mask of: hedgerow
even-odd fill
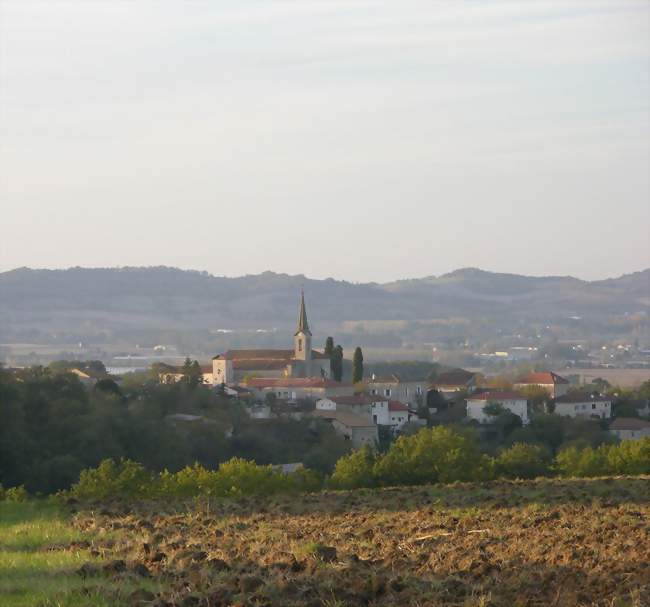
[[[197,463],[176,472],[152,473],[136,462],[105,460],[96,468],[82,471],[78,481],[67,494],[82,500],[103,500],[113,498],[189,498],[199,496],[231,497],[319,491],[323,486],[340,489],[489,480],[495,478],[531,478],[552,475],[583,477],[650,474],[650,438],[591,448],[571,448],[561,451],[553,461],[543,447],[531,444],[517,443],[494,458],[481,453],[472,435],[448,427],[424,428],[415,435],[401,437],[393,443],[386,454],[382,455],[368,445],[338,460],[333,475],[325,482],[317,473],[305,468],[286,475],[271,465],[258,465],[253,461],[235,458],[221,464],[217,470],[210,470]],[[14,489],[14,500],[19,491]]]
[[[187,498],[201,495],[218,497],[260,495],[269,495],[280,493],[315,491],[321,487],[321,479],[315,472],[305,469],[300,469],[290,474],[284,474],[273,467],[259,465],[254,462],[235,457],[219,466],[217,470],[209,470],[197,463],[174,473],[165,470],[157,475],[144,469],[140,464],[127,460],[103,460],[97,468],[85,470],[81,473],[79,481],[69,491],[70,496],[84,500],[103,500],[109,498],[163,498],[168,497]]]

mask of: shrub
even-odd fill
[[[564,450],[557,455],[555,462],[555,466],[558,472],[564,476],[590,477],[611,474],[650,474],[650,437],[635,441],[624,441],[617,445],[602,445],[595,449],[590,447],[580,450],[574,447]]]
[[[83,470],[80,474],[79,480],[71,489],[71,493],[75,498],[101,500],[113,497],[147,497],[153,493],[153,475],[141,465],[129,460],[123,459],[118,463],[111,459],[107,459],[102,461],[97,468]]]
[[[0,501],[13,502],[25,502],[28,498],[28,494],[26,490],[23,486],[12,487],[5,489],[0,484]]]
[[[617,445],[607,447],[606,453],[608,472],[615,474],[627,474],[631,475],[642,474],[650,474],[650,438],[633,441],[624,441]]]
[[[393,443],[385,456],[375,464],[374,473],[382,485],[413,484],[478,480],[486,479],[492,477],[492,464],[490,459],[480,453],[477,441],[467,433],[461,433],[449,427],[440,426],[432,428],[425,428],[413,436],[402,436]]]
[[[550,458],[547,451],[543,447],[536,445],[524,443],[516,443],[511,447],[501,452],[495,461],[496,471],[499,476],[504,476],[512,478],[519,478],[523,479],[534,478],[547,475],[550,471]]]
[[[555,466],[560,475],[570,477],[590,477],[603,475],[607,473],[607,460],[603,448],[594,449],[590,447],[579,449],[576,447],[570,447],[561,451],[555,458]]]
[[[373,486],[375,482],[373,470],[377,460],[377,453],[368,445],[364,445],[364,447],[345,456],[340,458],[337,462],[333,473],[330,479],[330,484],[333,488],[348,489]]]

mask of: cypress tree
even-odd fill
[[[334,348],[334,342],[333,337],[329,336],[330,337],[327,337],[324,350],[324,354],[331,358]]]
[[[339,382],[342,380],[343,368],[343,350],[341,346],[337,345],[333,350],[331,356],[331,370],[332,376],[334,380]]]
[[[361,348],[357,347],[354,352],[353,358],[352,379],[353,383],[357,383],[362,381],[364,372],[363,367],[363,356]]]

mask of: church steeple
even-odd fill
[[[311,361],[312,355],[311,344],[312,334],[310,330],[308,322],[304,297],[304,292],[301,291],[300,308],[298,318],[297,328],[294,334],[294,359],[304,361],[304,365],[303,376],[310,376],[311,370]]]
[[[301,291],[301,298],[300,305],[297,328],[296,332],[293,334],[296,336],[301,333],[311,336],[312,334],[309,328],[304,297],[304,291]]]

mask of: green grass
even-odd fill
[[[59,506],[52,502],[31,501],[23,503],[12,503],[0,502],[0,606],[5,607],[79,607],[83,606],[112,607],[127,604],[126,598],[137,586],[155,590],[150,582],[142,580],[123,580],[115,581],[102,577],[85,580],[75,572],[87,561],[102,562],[91,557],[89,550],[69,547],[71,542],[86,540],[92,541],[92,536],[73,528],[68,518]]]

